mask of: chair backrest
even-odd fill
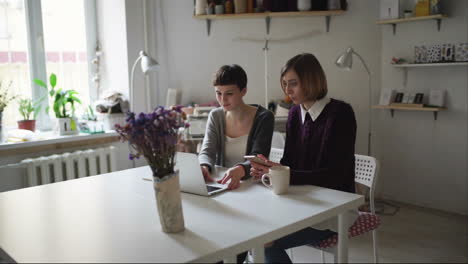
[[[274,131],[273,134],[271,146],[271,148],[282,149],[284,149],[285,141],[284,137],[280,132],[276,131]]]
[[[370,188],[370,194],[369,192],[370,197],[371,209],[372,213],[375,213],[374,198],[374,193],[378,175],[378,171],[379,167],[378,165],[378,161],[373,157],[362,155],[355,154],[355,182],[362,184]]]
[[[269,159],[274,162],[279,163],[281,159],[283,156],[283,149],[277,148],[271,148],[270,155],[269,154]]]

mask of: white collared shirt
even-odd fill
[[[325,107],[330,101],[330,98],[326,96],[325,97],[317,101],[316,101],[307,111],[301,103],[301,111],[302,123],[303,125],[305,121],[305,117],[307,112],[310,114],[312,121],[315,121],[319,116]]]

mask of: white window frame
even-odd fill
[[[41,0],[24,0],[27,32],[28,49],[30,76],[31,80],[38,79],[47,80],[45,55]],[[99,78],[97,66],[91,62],[96,58],[96,53],[99,46],[97,23],[96,0],[83,0],[85,15],[86,38],[87,46],[88,74],[90,101],[93,102],[97,100],[99,92],[96,83],[92,80],[96,77]],[[50,117],[42,110],[37,119],[37,128],[40,130],[51,130],[51,126]],[[37,85],[32,84],[32,99],[40,98],[45,95],[47,96],[47,91]],[[43,100],[43,109],[48,106],[48,100]]]

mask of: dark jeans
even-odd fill
[[[310,244],[315,244],[324,239],[326,239],[336,234],[335,232],[328,230],[319,230],[309,227],[308,227],[274,241],[272,246],[265,248],[265,263],[292,263],[291,260],[285,250],[287,249],[305,245]]]

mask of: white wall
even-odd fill
[[[342,99],[352,104],[356,114],[358,126],[357,153],[365,153],[367,148],[368,90],[367,74],[359,61],[355,61],[355,66],[351,72],[342,71],[334,66],[334,61],[347,46],[352,46],[363,56],[373,73],[372,84],[374,91],[380,91],[380,28],[375,24],[378,8],[376,1],[363,1],[351,0],[349,4],[349,9],[344,15],[331,18],[330,33],[325,33],[325,17],[273,18],[271,24],[271,38],[282,38],[304,34],[313,31],[320,31],[316,36],[284,43],[271,42],[268,59],[270,100],[284,98],[279,83],[280,69],[288,59],[302,52],[309,52],[316,55],[324,68],[329,82],[329,93],[331,97]],[[181,93],[181,103],[185,104],[193,101],[199,103],[215,100],[214,92],[211,82],[212,75],[222,65],[235,63],[241,65],[248,74],[248,92],[246,98],[247,103],[264,104],[264,67],[263,42],[256,43],[233,41],[237,37],[264,38],[266,33],[264,19],[213,20],[211,28],[211,35],[207,37],[205,21],[193,18],[193,1],[181,1],[161,0],[161,7],[166,39],[166,48],[157,52],[166,54],[168,63],[161,67],[168,68],[169,86],[178,89]]]
[[[380,181],[380,189],[384,197],[413,204],[459,213],[468,214],[467,139],[468,67],[431,67],[408,69],[407,91],[423,91],[426,95],[432,89],[447,89],[447,110],[439,113],[435,122],[432,113],[416,112],[395,112],[395,116],[391,119],[389,111],[375,110],[377,122],[375,131],[376,144],[375,148],[382,165]],[[437,31],[436,22],[431,20],[414,23],[398,24],[395,37],[389,24],[382,26],[382,52],[381,56],[382,78],[382,88],[402,89],[403,71],[388,64],[393,56],[413,59],[414,46],[423,44],[464,43],[468,42],[468,1],[462,0],[445,1],[449,18],[442,21],[441,32]]]

